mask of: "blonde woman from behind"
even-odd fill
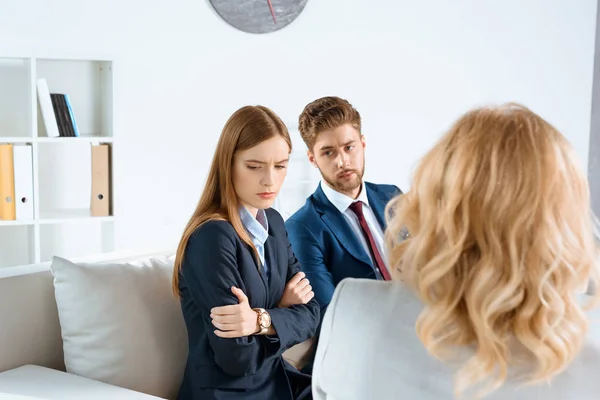
[[[598,287],[597,246],[587,180],[568,141],[545,120],[521,105],[508,105],[475,109],[462,116],[418,164],[410,191],[389,203],[386,239],[391,264],[395,269],[394,282],[379,282],[356,279],[344,280],[338,287],[324,319],[313,372],[313,395],[315,399],[436,399],[585,400],[600,399],[600,334],[594,314],[583,307],[596,304],[598,295],[590,295],[588,288]]]

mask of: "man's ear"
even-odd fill
[[[361,136],[361,142],[364,149],[366,146],[366,139],[364,135],[362,133]]]
[[[310,163],[316,168],[318,168],[318,164],[317,166],[314,155],[312,151],[310,150],[307,151],[307,156]]]

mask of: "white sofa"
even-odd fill
[[[176,399],[183,374],[187,353],[187,333],[178,300],[172,295],[171,286],[174,251],[167,250],[158,252],[132,251],[113,253],[71,260],[55,257],[52,262],[0,269],[0,400],[34,398],[52,400],[111,399]],[[305,362],[314,341],[309,340],[286,351],[283,356],[288,362],[300,368]]]
[[[90,257],[73,262],[55,257],[52,262],[26,266],[0,269],[0,398],[79,399],[141,399],[176,398],[187,356],[187,337],[178,302],[170,293],[170,273],[172,269],[173,251],[155,253],[129,252],[107,254],[97,257]]]

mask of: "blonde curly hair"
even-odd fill
[[[497,389],[506,381],[510,368],[518,363],[509,343],[516,340],[528,356],[526,383],[546,381],[560,373],[577,355],[586,337],[588,320],[576,296],[591,285],[598,287],[598,245],[587,180],[568,141],[551,125],[526,107],[512,103],[497,107],[478,108],[462,116],[422,160],[416,170],[410,191],[393,200],[387,207],[388,228],[385,235],[395,278],[403,281],[416,292],[425,305],[416,327],[419,338],[431,354],[443,360],[444,350],[469,345],[475,349],[473,356],[461,366],[456,375],[455,388],[457,397],[477,385],[484,386],[478,395],[483,396]]]

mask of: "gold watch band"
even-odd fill
[[[268,332],[269,326],[266,326],[263,322],[263,317],[262,319],[263,314],[267,314],[266,310],[262,308],[255,308],[253,309],[257,314],[257,323],[259,327],[259,330],[257,334],[265,334]]]

